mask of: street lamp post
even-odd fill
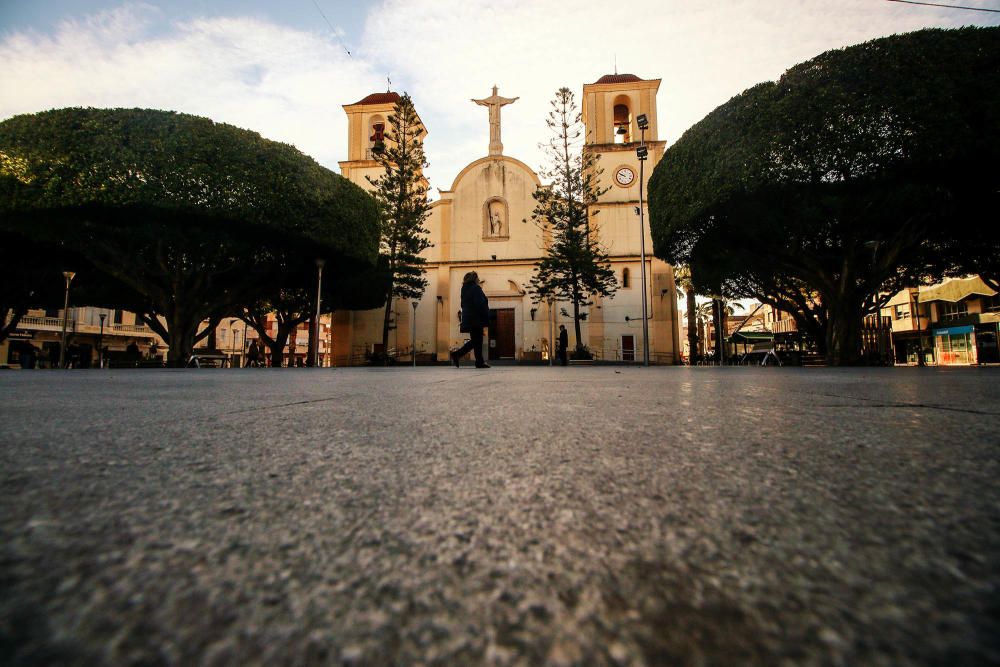
[[[235,344],[236,330],[235,325],[237,321],[236,319],[230,319],[229,323],[230,329],[231,338],[230,353],[230,368],[234,367],[233,366],[233,359],[235,352]]]
[[[240,331],[233,327],[232,332],[233,337],[231,343],[231,359],[235,359],[236,339]],[[232,360],[230,365],[232,366],[234,362]],[[242,351],[242,345],[241,348]]]
[[[103,369],[104,356],[103,351],[103,336],[105,320],[108,315],[105,313],[99,313],[100,329],[98,345],[99,361],[99,368]]]
[[[644,182],[644,164],[648,156],[648,150],[644,142],[644,135],[648,125],[648,117],[644,114],[639,114],[636,119],[641,135],[640,146],[637,150],[640,172],[639,191],[640,240],[641,262],[641,276],[642,286],[641,291],[642,305],[644,366],[649,366],[649,342],[647,300],[647,286],[646,263],[644,235],[644,225],[643,192]]]
[[[319,362],[319,343],[320,321],[322,278],[323,268],[326,260],[318,258],[315,263],[318,271],[318,281],[316,303],[316,309],[312,336],[314,352],[313,361],[313,366],[318,368]]]
[[[911,296],[913,300],[913,312],[915,320],[917,335],[917,347],[918,367],[922,367],[925,366],[925,362],[923,350],[921,325],[920,324],[919,299],[919,288],[913,288],[911,291]]]
[[[411,303],[413,311],[413,316],[411,322],[411,329],[412,365],[415,369],[416,365],[416,312],[418,305],[418,301],[414,299]]]
[[[61,340],[59,362],[59,367],[62,368],[65,366],[65,353],[67,334],[68,310],[68,301],[70,285],[75,276],[75,272],[71,271],[64,271],[63,275],[65,279],[65,291],[63,315],[61,336]]]

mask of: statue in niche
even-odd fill
[[[507,238],[506,209],[503,202],[494,200],[490,202],[487,208],[486,232],[486,236],[490,238]]]

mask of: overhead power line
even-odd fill
[[[908,4],[920,5],[945,8],[996,13],[1000,13],[1000,9],[993,9],[964,6],[927,2],[912,0],[886,0],[892,2],[898,2]]]
[[[312,0],[314,5],[334,35],[340,43],[341,47],[344,49],[348,56],[353,58],[350,50],[346,47],[337,30],[332,24],[327,17],[316,0]]]

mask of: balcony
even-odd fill
[[[16,329],[31,331],[61,332],[63,322],[61,317],[22,316]],[[124,324],[111,324],[105,323],[104,332],[105,336],[125,336],[155,338],[156,334],[148,327],[144,325]],[[100,335],[101,328],[99,324],[82,323],[74,319],[67,319],[67,332]],[[7,324],[12,320],[11,316],[7,316]]]
[[[41,331],[50,331],[61,332],[63,322],[62,318],[56,317],[23,316],[18,323],[18,329],[29,329]],[[76,326],[76,320],[72,319],[67,319],[67,330],[70,331],[74,330]],[[7,316],[7,324],[11,321],[13,317]]]

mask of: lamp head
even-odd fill
[[[648,156],[648,148],[645,146],[641,146],[637,148],[636,154],[639,160],[646,160]]]
[[[648,119],[646,114],[639,114],[636,118],[636,122],[639,129],[644,130],[648,129]]]

